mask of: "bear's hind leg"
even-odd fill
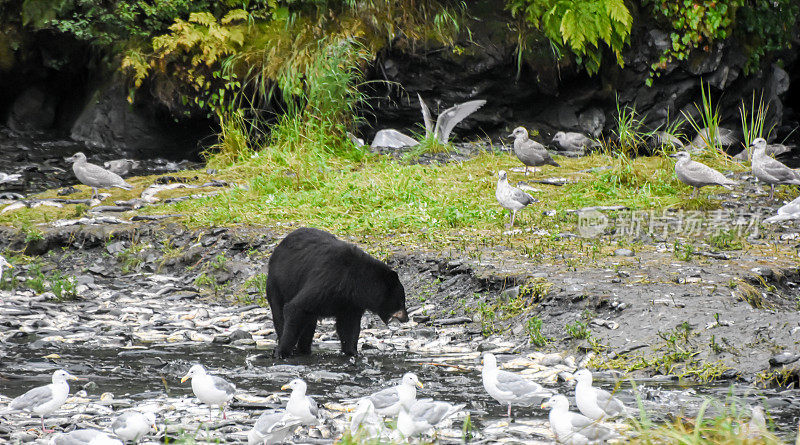
[[[336,316],[336,330],[341,343],[341,349],[344,354],[352,356],[357,355],[357,348],[360,331],[360,322],[364,311],[355,310],[352,312],[347,312],[341,313]]]
[[[307,323],[299,337],[295,351],[296,355],[307,355],[311,353],[311,347],[313,340],[317,324],[317,320],[318,319],[314,318]]]

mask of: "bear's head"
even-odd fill
[[[406,310],[405,301],[406,300],[404,288],[400,281],[396,272],[392,270],[388,270],[389,274],[387,289],[382,298],[377,314],[386,325],[393,317],[401,322],[407,322],[409,318]]]

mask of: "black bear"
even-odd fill
[[[340,240],[330,233],[315,228],[301,228],[292,232],[277,245],[269,261],[266,291],[278,340],[276,356],[283,358],[295,354],[309,354],[318,318],[334,317],[342,352],[348,355],[356,355],[362,314],[367,310],[376,314],[387,324],[392,317],[406,323],[408,317],[405,306],[405,292],[396,272],[380,261],[370,256],[356,246]]]

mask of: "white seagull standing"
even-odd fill
[[[225,405],[232,399],[236,392],[236,387],[231,383],[219,377],[207,373],[201,364],[195,364],[190,369],[186,375],[180,380],[183,384],[187,379],[191,378],[191,384],[194,395],[203,403],[206,404],[211,408],[212,405],[217,405],[221,407],[223,415],[223,419],[227,419],[225,409]]]
[[[408,393],[409,397],[406,397],[413,403],[416,397],[416,387],[423,388],[422,384],[414,373],[406,373],[403,376],[400,384],[393,387],[384,389],[367,397],[371,401],[374,406],[376,413],[385,416],[395,416],[399,413],[401,393]]]
[[[770,157],[766,154],[766,140],[762,138],[756,138],[752,143],[754,149],[751,163],[752,173],[761,181],[770,185],[770,192],[769,199],[773,200],[774,189],[776,184],[787,184],[800,185],[800,174],[774,158]]]
[[[545,389],[540,385],[526,379],[520,375],[498,369],[496,358],[492,353],[485,353],[483,357],[482,379],[483,385],[489,395],[502,404],[508,406],[508,417],[511,417],[512,405],[525,406],[530,406],[536,404],[540,404],[554,393]]]
[[[420,104],[426,130],[426,137],[435,136],[438,142],[442,144],[446,144],[454,127],[460,122],[485,104],[486,100],[474,100],[459,104],[447,109],[438,116],[434,127],[432,116],[430,110],[419,93],[418,97]]]
[[[312,425],[318,423],[318,407],[314,399],[306,395],[307,385],[302,379],[295,379],[284,385],[280,388],[283,390],[292,389],[286,408],[288,415],[298,420],[305,425]]]
[[[602,426],[581,414],[575,413],[569,411],[569,401],[564,395],[557,394],[541,405],[541,409],[550,408],[549,419],[551,429],[555,436],[557,442],[564,444],[582,445],[592,443],[601,443],[615,435],[610,429]]]
[[[538,201],[537,199],[517,188],[510,185],[507,180],[507,175],[505,171],[501,170],[498,174],[498,179],[495,196],[500,205],[511,212],[511,218],[510,223],[506,225],[507,228],[513,226],[516,213],[523,208],[530,204]]]
[[[6,267],[11,268],[15,267],[7,261],[1,254],[0,257],[0,282],[2,279],[3,272]]]
[[[578,408],[583,415],[595,421],[600,421],[619,416],[625,414],[626,410],[622,402],[607,391],[592,386],[592,373],[587,369],[582,369],[575,374],[572,378],[576,380],[577,384],[575,390],[576,403]]]
[[[111,429],[114,434],[127,442],[138,442],[142,437],[146,435],[149,430],[158,431],[156,424],[156,417],[154,413],[150,412],[142,413],[138,411],[127,411],[115,418],[111,425]]]
[[[44,417],[52,413],[60,408],[64,404],[68,397],[70,389],[67,380],[80,380],[64,370],[56,370],[53,375],[51,384],[34,388],[19,396],[11,401],[8,407],[8,411],[26,411],[37,415],[41,417],[42,432],[49,431],[44,428]]]

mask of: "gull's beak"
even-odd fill
[[[541,404],[540,408],[543,409],[549,408],[549,404],[546,402],[545,402]]]
[[[67,379],[77,381],[85,381],[88,380],[84,378],[80,378],[78,377],[73,375],[69,375],[67,378]]]
[[[423,384],[421,382],[417,381],[417,383],[416,383],[419,388],[423,388]]]
[[[183,383],[191,377],[188,375],[186,375],[181,378],[181,383]]]
[[[565,377],[565,381],[571,381],[575,379],[574,375],[566,378]]]
[[[10,268],[14,268],[14,267],[11,263],[7,263],[4,265],[6,265]]]
[[[281,387],[281,390],[286,390],[290,389],[290,384],[286,384]]]
[[[157,432],[159,431],[157,426],[154,422],[151,426],[153,430],[153,431]]]
[[[675,153],[667,156],[674,158],[676,158],[677,157],[678,153]]]
[[[396,312],[390,317],[396,319],[401,322],[407,322],[409,319],[406,309],[402,309],[402,310]]]
[[[347,412],[352,412],[356,409],[353,407],[346,407],[345,410]]]
[[[514,137],[514,134],[513,133],[506,136],[508,137],[511,138],[509,137]]]

